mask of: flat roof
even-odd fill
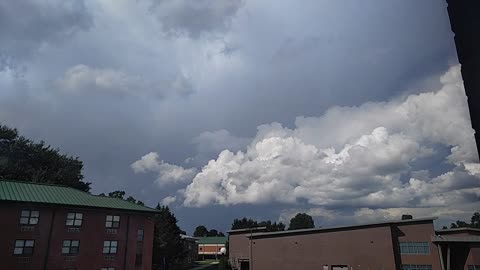
[[[266,230],[268,228],[266,227],[254,227],[250,228],[236,229],[227,231],[227,233],[231,234],[234,233],[238,233],[254,231]]]
[[[423,218],[412,219],[402,220],[396,220],[388,221],[373,223],[369,223],[353,225],[320,228],[304,229],[280,231],[274,232],[254,233],[250,236],[253,238],[262,237],[277,237],[293,235],[298,234],[307,234],[320,233],[324,232],[341,230],[358,229],[365,227],[372,227],[387,226],[399,224],[404,224],[422,222],[432,221],[437,219],[437,217],[427,217]],[[249,233],[246,237],[250,237]]]
[[[467,232],[469,231],[480,232],[480,230],[479,228],[463,227],[459,227],[461,228],[456,228],[446,229],[436,230],[436,233],[442,233],[459,232]]]
[[[24,182],[18,181],[0,180],[0,202],[14,202],[33,203],[57,205],[81,207],[86,207],[123,210],[128,211],[132,211],[149,212],[154,213],[158,210],[117,198],[95,195],[79,190],[70,187],[43,183]]]
[[[467,243],[480,243],[480,236],[449,236],[451,235],[446,236],[440,235],[435,235],[437,236],[432,236],[432,242],[448,242]]]

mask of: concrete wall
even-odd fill
[[[114,267],[118,270],[123,269],[133,269],[150,270],[151,266],[153,235],[153,223],[152,219],[144,215],[122,211],[81,208],[52,207],[43,205],[11,204],[1,203],[0,208],[2,215],[2,230],[0,230],[0,256],[2,260],[2,268],[9,269],[29,269],[34,270],[39,269],[57,270],[69,268],[74,268],[81,270],[99,269],[101,267]],[[32,226],[34,231],[22,232],[19,222],[20,215],[22,209],[40,210],[39,224]],[[13,256],[13,250],[15,239],[35,239],[34,251],[32,256]],[[83,212],[83,222],[78,232],[71,232],[65,224],[68,212]],[[61,255],[61,251],[63,240],[80,240],[79,254],[74,256]],[[143,254],[142,265],[136,267],[135,260],[137,249],[137,229],[144,229]],[[105,219],[107,215],[120,215],[120,226],[115,234],[107,233],[105,226]],[[102,252],[104,240],[118,240],[117,254],[108,259]]]

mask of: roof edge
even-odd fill
[[[399,224],[412,223],[428,221],[432,221],[437,219],[437,217],[424,217],[424,218],[401,220],[395,220],[380,222],[372,223],[368,223],[353,225],[348,225],[331,227],[306,229],[290,230],[273,232],[255,233],[246,236],[249,237],[255,238],[257,237],[280,236],[296,234],[320,233],[325,231],[340,230],[352,229],[364,227],[389,226]]]
[[[268,228],[264,226],[262,227],[256,227],[240,229],[236,229],[227,231],[225,232],[230,234],[232,233],[247,232],[254,231],[265,230]]]

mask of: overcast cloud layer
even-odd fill
[[[86,180],[93,182],[93,192],[98,193],[121,189],[150,205],[167,204],[175,211],[182,228],[190,232],[199,223],[225,231],[234,218],[246,216],[261,219],[285,220],[297,211],[306,211],[315,216],[318,225],[348,223],[399,217],[404,211],[419,216],[438,214],[444,223],[457,218],[468,218],[478,200],[477,158],[458,70],[453,39],[444,2],[435,0],[369,1],[282,1],[144,0],[16,1],[0,0],[0,121],[13,127],[29,138],[43,140],[84,161]]]

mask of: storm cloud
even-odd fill
[[[444,1],[378,1],[227,1],[149,1],[84,1],[0,1],[0,122],[17,128],[26,137],[42,140],[84,161],[86,181],[91,181],[94,194],[121,189],[150,205],[169,204],[176,214],[183,229],[190,231],[199,224],[226,229],[233,218],[247,216],[262,219],[287,217],[295,208],[317,213],[317,223],[349,223],[368,216],[390,218],[406,208],[421,216],[430,209],[445,214],[445,221],[468,217],[475,198],[476,164],[465,102],[454,68],[448,73],[452,80],[439,78],[458,63]],[[220,177],[227,184],[223,187],[214,175],[234,170],[238,180],[228,173]],[[201,194],[201,181],[207,181],[208,192]],[[337,192],[328,192],[327,186],[318,183],[330,183]],[[275,189],[283,193],[282,200],[273,194]],[[431,195],[421,195],[427,189],[435,190]],[[453,208],[443,207],[442,203],[452,203]],[[392,196],[392,202],[385,202],[385,196]],[[256,187],[263,191],[262,195],[254,192]]]

